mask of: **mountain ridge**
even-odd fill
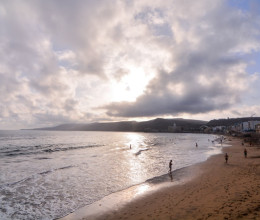
[[[199,130],[199,127],[206,124],[207,121],[188,119],[183,119],[179,118],[175,119],[167,119],[157,118],[152,120],[139,122],[135,121],[130,121],[108,122],[100,122],[81,124],[74,123],[68,124],[62,124],[57,126],[40,128],[28,129],[29,130],[36,130],[69,131],[153,131],[164,132],[168,131],[168,127],[176,124],[176,126],[181,127],[183,131]]]
[[[208,121],[199,120],[191,119],[175,118],[169,119],[158,118],[151,120],[138,122],[136,121],[130,121],[108,122],[81,123],[62,124],[57,126],[40,128],[28,129],[22,129],[25,130],[40,130],[63,131],[112,131],[145,132],[169,132],[169,127],[170,125],[173,129],[175,123],[175,132],[196,132],[200,131],[200,128],[203,124],[209,127],[222,126],[230,126],[239,123],[249,121],[260,121],[260,117],[245,117],[243,118],[235,118],[219,119],[215,119]],[[172,130],[170,132],[174,132]]]

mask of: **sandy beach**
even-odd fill
[[[260,219],[260,147],[246,145],[242,146],[241,139],[235,138],[229,138],[229,142],[233,146],[224,148],[222,154],[213,156],[205,162],[187,168],[191,174],[196,174],[193,179],[182,184],[173,185],[169,187],[165,187],[147,195],[142,196],[114,209],[103,212],[91,217],[91,219],[107,219],[105,220],[128,219],[138,220],[153,219],[157,220],[162,219],[176,220],[183,219]],[[226,165],[224,155],[226,152],[230,156]],[[244,157],[244,147],[248,152],[247,158]],[[82,213],[77,219],[90,219],[87,217],[82,217]],[[70,219],[74,219],[78,215],[73,215]]]

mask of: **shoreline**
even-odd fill
[[[184,184],[186,182],[190,181],[198,175],[193,172],[195,170],[191,168],[197,164],[194,164],[189,166],[180,168],[172,171],[171,174],[167,173],[160,176],[156,176],[142,183],[128,187],[128,188],[112,193],[93,203],[82,207],[69,214],[57,219],[62,220],[68,220],[85,219],[89,220],[102,219],[110,212],[114,212],[116,210],[120,210],[128,206],[129,204],[134,203],[153,194],[165,189]],[[198,163],[198,164],[206,162],[205,161]]]
[[[194,164],[189,166],[180,168],[172,171],[171,174],[167,173],[160,176],[156,176],[142,183],[128,187],[128,188],[112,193],[93,203],[82,207],[67,215],[57,219],[61,220],[65,220],[88,219],[86,220],[104,219],[107,214],[116,210],[120,210],[125,207],[132,203],[134,203],[139,200],[150,196],[155,193],[159,192],[162,190],[183,184],[186,182],[190,181],[198,175],[191,172],[195,170],[191,168],[197,164]],[[198,164],[206,162],[205,161],[198,163]]]
[[[242,146],[239,138],[228,137],[229,142],[232,146],[222,148],[222,154],[214,155],[204,162],[185,168],[186,172],[195,175],[189,181],[185,181],[180,184],[158,184],[158,188],[154,188],[133,199],[131,193],[122,200],[122,195],[117,194],[116,203],[114,203],[113,197],[108,196],[92,205],[80,209],[62,218],[62,220],[77,219],[96,219],[98,220],[105,219],[175,219],[256,219],[260,214],[260,192],[258,192],[260,188],[260,148],[247,145]],[[229,158],[228,164],[225,164],[224,155],[227,151]],[[246,146],[248,153],[248,157],[244,158],[243,151]]]

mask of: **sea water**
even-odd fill
[[[93,203],[112,193],[120,191],[134,185],[140,184],[155,177],[161,176],[168,172],[168,166],[169,160],[173,160],[173,170],[204,161],[210,156],[221,152],[220,146],[211,142],[218,136],[205,134],[147,133],[121,132],[78,132],[22,130],[24,131],[0,131],[0,219],[52,219],[61,217],[82,207]]]

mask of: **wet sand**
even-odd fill
[[[79,215],[77,212],[67,219],[100,219],[112,220],[123,219],[144,220],[149,219],[162,220],[167,219],[171,220],[188,219],[260,219],[260,147],[253,146],[249,147],[248,145],[242,146],[240,139],[232,138],[231,143],[232,147],[223,148],[223,153],[212,157],[205,162],[187,168],[186,171],[196,177],[188,181],[185,181],[181,184],[176,184],[168,185],[152,192],[153,193],[147,193],[134,199],[129,198],[129,202],[125,202],[121,205],[113,206],[115,208],[103,210],[100,206],[101,213],[90,216],[84,215],[84,208]],[[227,151],[229,158],[227,165],[225,162],[224,155]],[[244,158],[243,151],[246,146],[248,153],[247,158]],[[173,179],[176,177],[173,174]],[[99,205],[102,206],[101,202]]]

